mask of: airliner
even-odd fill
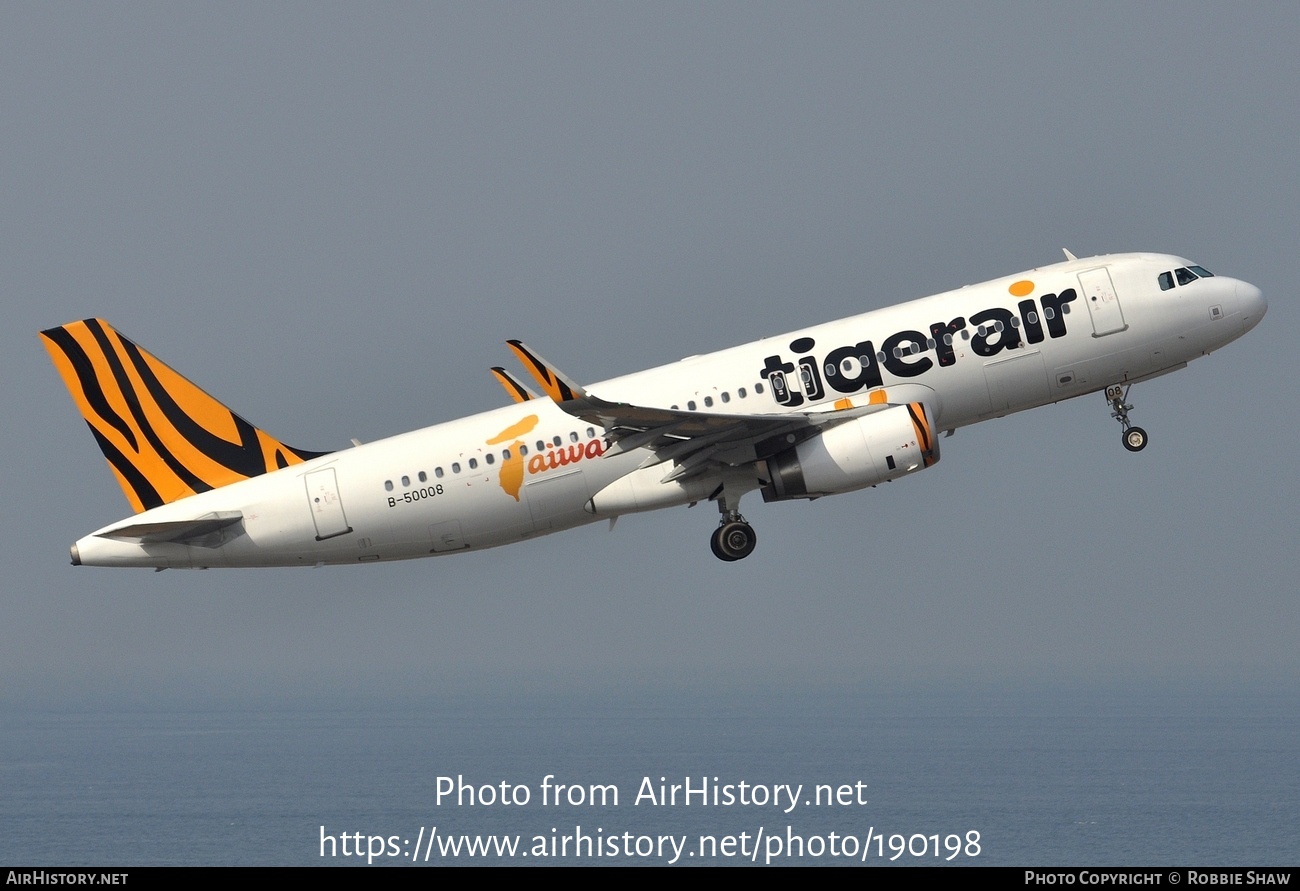
[[[739,511],[742,497],[757,490],[765,502],[817,498],[878,486],[933,466],[940,458],[940,436],[977,422],[1092,393],[1103,393],[1127,451],[1142,451],[1149,436],[1130,421],[1130,386],[1176,370],[1251,331],[1268,309],[1260,289],[1173,255],[1134,253],[1079,259],[1067,250],[1063,262],[584,386],[519,340],[507,341],[528,376],[491,368],[511,400],[502,408],[330,453],[294,448],[245,420],[103,320],[88,319],[41,331],[43,342],[135,513],[72,544],[71,564],[165,568],[313,566],[390,561],[496,547],[635,512],[714,501],[721,516],[709,542],[719,560],[738,561],[755,550],[757,534]]]

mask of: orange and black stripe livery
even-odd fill
[[[550,398],[559,404],[586,396],[582,387],[564,375],[534,352],[519,340],[508,340],[507,345]]]
[[[923,458],[924,467],[929,467],[938,461],[932,428],[923,403],[915,402],[907,405],[916,436]]]
[[[42,341],[131,504],[137,512],[305,461],[323,454],[293,448],[257,428],[100,319],[88,319],[41,331]]]
[[[494,376],[515,403],[522,403],[535,399],[536,395],[525,387],[503,368],[499,366],[494,366],[490,369]]]

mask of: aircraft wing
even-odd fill
[[[858,405],[845,398],[826,410],[775,414],[739,414],[687,411],[612,402],[591,394],[521,342],[516,340],[507,343],[550,398],[565,412],[606,429],[607,456],[646,447],[654,452],[641,467],[675,460],[679,465],[665,477],[664,482],[701,472],[714,462],[736,466],[761,460],[816,435],[830,426],[887,408],[882,394],[874,394],[868,404]]]

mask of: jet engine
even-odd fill
[[[765,502],[815,497],[852,491],[897,478],[932,465],[939,460],[939,448],[932,422],[933,413],[922,401],[894,406],[835,426],[816,436],[766,460],[768,483],[761,489]]]

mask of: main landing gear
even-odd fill
[[[758,482],[751,468],[738,468],[723,466],[722,471],[723,483],[715,494],[721,519],[710,540],[711,549],[716,557],[727,562],[733,562],[749,556],[755,548],[757,540],[756,533],[739,512],[740,497],[746,492],[758,487]]]
[[[1143,428],[1132,425],[1127,414],[1135,407],[1126,400],[1131,386],[1117,385],[1112,385],[1106,388],[1106,396],[1112,408],[1112,417],[1119,421],[1123,427],[1122,442],[1125,449],[1132,452],[1142,451],[1148,443],[1148,435]]]
[[[737,511],[725,512],[719,526],[711,536],[710,544],[714,555],[723,561],[732,562],[742,559],[752,553],[756,545],[756,532]]]

